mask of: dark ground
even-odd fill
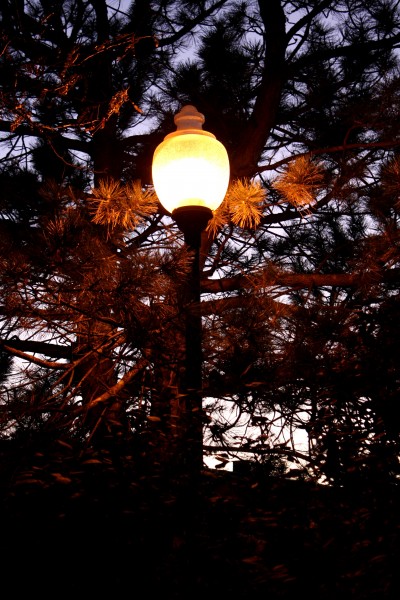
[[[299,481],[259,478],[205,469],[198,482],[174,481],[156,474],[138,475],[129,456],[116,465],[106,452],[76,459],[66,446],[48,459],[44,453],[36,452],[28,459],[18,452],[3,451],[1,459],[1,589],[5,598],[25,596],[45,598],[107,597],[112,599],[161,596],[165,599],[243,599],[258,598],[268,600],[307,598],[313,600],[400,600],[400,538],[399,489],[395,487],[333,489]]]

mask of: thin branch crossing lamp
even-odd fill
[[[200,256],[201,236],[213,214],[222,202],[228,188],[230,173],[229,159],[225,147],[217,140],[213,134],[202,129],[205,118],[193,105],[186,105],[174,118],[177,130],[167,135],[154,152],[152,168],[153,184],[159,200],[164,207],[171,215],[184,235],[185,242],[194,252],[192,269],[185,286],[186,323],[185,376],[181,391],[186,403],[185,410],[186,422],[184,425],[187,463],[201,469],[202,461],[202,351],[201,343],[202,329],[200,306]]]

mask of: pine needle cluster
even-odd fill
[[[215,212],[213,218],[209,224],[208,229],[214,234],[223,226],[230,222],[243,229],[256,229],[261,220],[265,197],[265,190],[259,182],[242,179],[238,179],[233,182],[229,188],[223,203]]]
[[[282,174],[274,181],[273,186],[277,191],[281,193],[285,200],[294,206],[302,208],[313,203],[322,184],[323,180],[323,172],[321,166],[312,161],[309,157],[302,156],[289,163]]]
[[[382,168],[382,181],[386,192],[389,194],[398,196],[400,199],[400,158],[396,157]]]
[[[93,217],[93,222],[100,225],[106,225],[110,232],[118,228],[125,230],[134,230],[142,220],[147,216],[156,212],[158,207],[158,201],[156,195],[151,189],[143,188],[140,181],[135,181],[127,185],[123,185],[119,182],[112,180],[102,180],[97,187],[92,190],[92,194],[88,196],[88,200]]]

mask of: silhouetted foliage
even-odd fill
[[[42,518],[65,535],[77,515],[70,541],[96,505],[87,527],[88,545],[78,551],[82,557],[96,546],[99,519],[111,548],[121,546],[107,569],[127,568],[143,543],[146,550],[140,566],[149,578],[158,560],[153,589],[162,591],[167,573],[171,574],[169,597],[180,597],[173,587],[197,584],[203,595],[220,595],[229,590],[215,571],[233,577],[229,589],[244,598],[260,590],[277,598],[308,593],[309,582],[317,599],[397,597],[387,557],[398,549],[397,533],[390,534],[390,520],[395,514],[399,468],[399,236],[400,142],[399,7],[393,0],[258,0],[152,1],[4,0],[1,5],[0,100],[0,385],[1,484],[13,527],[37,537]],[[194,256],[174,222],[159,203],[152,186],[151,163],[154,149],[173,128],[173,116],[184,104],[194,104],[206,117],[205,125],[228,149],[232,178],[225,198],[201,239],[201,281],[203,336],[203,410],[193,411],[184,388],[185,318],[194,308],[186,298]],[[219,470],[209,472],[190,455],[189,423],[200,413],[195,441],[204,444],[204,456],[217,456]],[[127,521],[132,530],[143,515],[135,540],[118,538]],[[51,534],[23,551],[39,554],[52,540]],[[126,577],[110,577],[110,589],[125,589]],[[210,569],[221,584],[215,591],[202,573]],[[150,560],[151,536],[159,530],[157,556]],[[221,472],[228,462],[243,461],[232,476]],[[325,565],[310,571],[320,547]],[[184,552],[193,566],[179,573]],[[193,515],[181,507],[193,501]]]

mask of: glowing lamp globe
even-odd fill
[[[214,210],[222,203],[228,187],[230,172],[229,161],[226,149],[216,138],[213,134],[202,129],[205,118],[193,105],[187,105],[173,118],[178,129],[166,136],[163,141],[156,149],[153,156],[152,173],[154,187],[159,200],[166,210],[172,214],[181,228],[180,217],[191,215],[193,219],[208,222]]]

